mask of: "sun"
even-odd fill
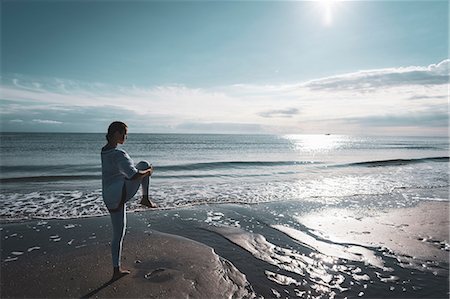
[[[320,7],[320,9],[323,15],[323,19],[324,25],[328,26],[332,25],[333,21],[333,13],[337,4],[340,0],[316,0],[316,1]]]

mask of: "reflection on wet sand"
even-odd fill
[[[345,246],[331,245],[327,248],[324,244],[317,246],[317,243],[324,243],[319,241],[308,240],[309,243],[301,243],[311,250],[308,254],[299,252],[298,250],[279,246],[267,241],[263,235],[248,232],[239,228],[223,227],[210,227],[211,230],[221,235],[230,241],[248,251],[256,258],[274,266],[282,270],[284,274],[275,273],[270,271],[265,271],[267,278],[281,285],[295,285],[294,289],[296,296],[313,298],[325,294],[329,297],[333,297],[337,294],[346,291],[350,285],[366,280],[371,280],[366,274],[362,273],[362,268],[356,263],[352,265],[349,261],[363,262],[365,258],[358,256],[362,249],[357,253],[353,252]],[[367,261],[373,262],[372,266],[382,273],[393,270],[383,267],[383,262],[373,254],[369,254],[367,249]],[[324,249],[325,253],[319,250]]]
[[[400,267],[428,271],[443,275],[448,274],[448,269],[442,269],[441,264],[449,264],[449,233],[448,204],[433,202],[420,204],[416,207],[396,210],[366,212],[364,217],[354,211],[343,209],[333,209],[294,218],[302,225],[307,227],[316,234],[334,243],[351,243],[366,246],[383,248],[383,256],[396,259]]]
[[[285,221],[281,224],[268,224],[265,229],[257,233],[242,227],[229,226],[219,222],[209,226],[208,230],[213,231],[252,254],[255,258],[268,264],[264,272],[267,279],[279,285],[290,297],[313,298],[343,296],[373,296],[381,292],[391,292],[394,297],[406,292],[413,292],[424,288],[426,284],[424,277],[431,271],[431,275],[448,276],[448,247],[440,243],[448,244],[448,241],[440,239],[448,228],[448,219],[425,216],[421,217],[415,214],[425,212],[419,208],[387,211],[377,218],[353,214],[353,218],[343,212],[334,210],[334,217],[330,217],[330,210],[293,217],[294,221]],[[421,235],[434,230],[434,237],[413,237],[404,231],[408,228]],[[267,236],[280,235],[269,232],[270,228],[288,237],[289,242],[278,238],[271,238]],[[431,222],[429,227],[418,228],[408,221],[415,219],[417,225],[423,225],[425,217]],[[273,295],[278,298],[287,296],[277,288],[271,288]],[[444,232],[436,232],[435,223],[445,224]],[[432,213],[432,204],[427,204],[426,209]],[[400,250],[409,244],[407,252]],[[440,211],[433,211],[437,214],[446,216]],[[406,272],[410,279],[404,279]],[[276,272],[269,265],[276,267]],[[415,272],[410,269],[419,270]]]

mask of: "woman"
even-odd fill
[[[153,172],[153,168],[147,161],[141,161],[135,166],[129,155],[124,150],[116,148],[118,144],[124,144],[127,137],[127,125],[122,122],[114,122],[109,125],[107,136],[106,134],[107,143],[102,149],[101,153],[102,169],[102,195],[105,203],[111,216],[113,231],[113,236],[111,246],[113,266],[113,280],[130,273],[130,271],[121,268],[121,258],[122,244],[126,228],[126,202],[133,198],[140,186],[142,186],[142,193],[141,204],[155,209],[156,205],[149,199],[148,193],[149,185],[149,178]]]

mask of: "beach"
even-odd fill
[[[151,210],[128,214],[128,227],[123,250],[123,266],[131,270],[131,274],[111,283],[110,220],[108,216],[79,219],[54,219],[23,221],[3,224],[1,230],[1,298],[71,298],[75,297],[126,298],[340,298],[348,297],[379,298],[448,298],[449,232],[448,201],[435,201],[423,202],[411,207],[363,211],[353,208],[322,207],[305,212],[300,203],[291,201],[250,205],[225,204],[221,205],[201,205],[169,210]]]
[[[132,273],[112,283],[111,238],[111,220],[102,198],[100,150],[104,143],[104,134],[2,133],[0,171],[1,298],[96,298],[429,298],[449,298],[449,176],[448,137],[373,137],[338,135],[232,135],[210,134],[131,134],[123,147],[135,161],[149,160],[156,170],[151,178],[149,194],[159,208],[150,210],[139,204],[140,190],[127,205],[127,231],[123,245],[122,264]]]
[[[247,298],[255,299],[450,298],[450,177],[449,88],[450,84],[449,25],[450,1],[363,1],[318,0],[300,1],[171,1],[1,0],[0,121],[0,298],[192,298],[196,299]]]
[[[201,299],[242,298],[259,299],[450,298],[450,172],[449,95],[450,71],[449,42],[449,1],[351,1],[329,0],[291,1],[171,1],[1,0],[0,161],[0,298],[120,298]]]

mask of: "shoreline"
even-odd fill
[[[275,202],[252,205],[220,204],[185,207],[181,209],[148,211],[128,213],[127,233],[124,242],[123,265],[131,269],[133,273],[111,284],[107,284],[112,271],[110,252],[110,221],[108,216],[72,219],[57,219],[29,220],[13,223],[2,223],[1,236],[1,297],[82,297],[87,295],[103,297],[177,297],[189,294],[195,297],[217,297],[213,294],[237,294],[241,297],[276,297],[284,292],[289,297],[323,295],[349,296],[380,297],[448,297],[448,243],[448,202],[429,202],[410,207],[370,211],[360,214],[353,210],[326,207],[321,210],[303,211],[299,202]],[[395,243],[407,245],[405,249]],[[199,268],[191,267],[202,264]]]

